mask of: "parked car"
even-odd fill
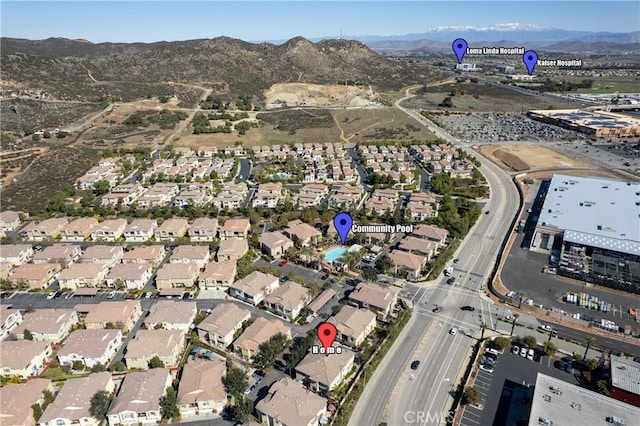
[[[520,351],[519,355],[522,357],[526,357],[527,355],[527,348],[523,347],[521,349],[520,347]]]
[[[534,350],[530,348],[528,351],[527,355],[527,359],[533,361],[534,359]]]
[[[554,365],[557,369],[562,370],[564,371],[567,365],[565,362],[558,360],[554,362]]]
[[[282,260],[279,264],[280,267],[284,266],[288,264],[288,260],[284,259],[286,260]]]
[[[410,368],[413,370],[417,370],[420,364],[420,361],[418,360],[414,360],[411,364]]]
[[[57,292],[52,292],[48,294],[47,297],[48,300],[52,300],[55,297],[56,293]]]
[[[574,370],[572,365],[570,363],[566,363],[564,369],[564,371],[570,374],[573,374]]]
[[[451,285],[455,283],[455,278],[452,277],[447,280],[447,284]]]
[[[491,348],[487,348],[486,350],[485,348],[485,353],[489,354],[494,355],[497,357],[500,353],[495,349]]]
[[[468,306],[468,305],[466,306],[462,306],[461,309],[465,311],[475,311],[475,308],[472,306]]]
[[[107,299],[113,299],[116,295],[117,294],[116,291],[112,291],[107,295]]]
[[[287,282],[290,279],[286,276],[282,276],[280,279],[280,282],[283,283]]]
[[[480,366],[480,370],[490,373],[493,373],[493,366],[487,364],[483,364],[481,365]]]
[[[512,354],[517,355],[519,354],[520,348],[517,346],[513,346],[512,350]]]
[[[496,359],[487,357],[483,357],[481,360],[481,364],[487,364],[492,366],[495,365],[496,361]]]
[[[454,335],[454,337],[457,333],[457,329],[455,328],[451,328],[449,331],[450,336],[451,335]]]
[[[188,298],[189,300],[193,300],[195,298],[195,294],[194,292],[190,292]]]
[[[147,292],[144,297],[148,299],[152,297],[153,293],[151,292]]]
[[[441,312],[444,308],[441,306],[437,306],[432,309],[433,314],[434,313],[436,313]]]

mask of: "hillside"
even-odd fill
[[[119,96],[123,98],[153,96],[167,87],[164,83],[171,82],[198,85],[213,89],[215,94],[227,94],[232,96],[251,95],[261,99],[263,91],[275,83],[302,82],[329,84],[351,80],[370,84],[377,90],[397,89],[408,84],[423,81],[426,76],[422,76],[405,64],[397,63],[382,57],[360,42],[345,40],[329,40],[313,43],[301,37],[294,38],[281,45],[267,43],[255,44],[220,36],[214,39],[150,43],[106,43],[94,44],[86,41],[57,38],[36,41],[6,38],[0,39],[1,60],[3,65],[3,83],[8,86],[14,84],[17,88],[45,91],[60,99],[95,100],[104,96]]]

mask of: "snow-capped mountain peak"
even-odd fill
[[[463,26],[440,26],[433,29],[430,31],[436,32],[459,31],[533,31],[549,30],[549,28],[533,24],[511,23],[504,23],[502,24],[495,24],[491,26],[485,27]]]

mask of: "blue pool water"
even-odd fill
[[[333,263],[334,262],[347,251],[345,249],[341,247],[335,247],[325,253],[324,257],[326,261]]]

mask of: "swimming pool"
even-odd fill
[[[341,247],[334,247],[326,252],[324,256],[324,259],[329,262],[332,263],[334,262],[347,251],[345,248]]]

